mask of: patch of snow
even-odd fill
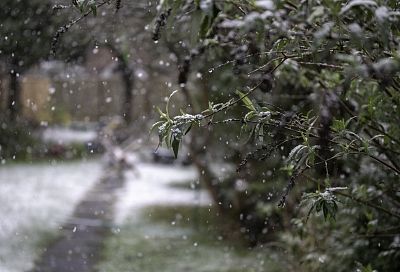
[[[388,19],[390,15],[389,12],[388,8],[384,6],[380,7],[375,10],[375,15],[377,19],[377,21],[382,23],[383,22]]]
[[[127,171],[125,176],[126,180],[126,184],[124,188],[118,192],[118,201],[116,204],[115,223],[119,225],[123,223],[129,217],[135,214],[139,215],[140,209],[150,205],[173,205],[180,204],[203,205],[211,204],[212,200],[206,192],[202,190],[191,190],[174,188],[169,185],[172,183],[185,182],[198,180],[198,175],[195,167],[185,167],[174,165],[167,165],[140,163],[135,166],[136,170]]]
[[[47,128],[43,131],[42,136],[43,141],[47,142],[51,142],[61,144],[79,143],[83,143],[93,141],[97,138],[97,133],[93,130],[85,130],[87,131],[80,130],[76,130],[69,128],[55,127],[53,128]]]
[[[269,0],[259,0],[258,2],[257,0],[255,4],[260,7],[266,9],[270,10],[274,10],[275,9],[275,5],[273,1]]]
[[[53,165],[49,164],[20,164],[0,167],[0,272],[15,272],[26,271],[32,268],[34,260],[41,252],[38,248],[38,242],[47,235],[55,233],[57,229],[73,211],[74,207],[84,194],[100,177],[101,169],[99,161],[63,163]]]

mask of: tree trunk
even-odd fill
[[[122,106],[123,112],[123,117],[127,124],[131,123],[132,119],[132,108],[133,104],[132,97],[133,99],[132,90],[133,86],[134,74],[133,70],[131,69],[126,61],[122,59],[119,59],[121,67],[122,73],[122,77],[124,84],[124,95],[123,108]]]
[[[18,74],[15,70],[11,70],[10,73],[10,82],[9,86],[8,103],[8,108],[10,121],[14,121],[17,119],[18,113],[20,109],[20,86],[18,80],[17,74]]]
[[[129,65],[128,61],[124,57],[123,53],[118,50],[114,45],[107,43],[104,45],[109,48],[112,52],[118,59],[118,71],[122,72],[122,77],[124,88],[124,97],[122,107],[122,114],[124,119],[127,124],[131,123],[132,119],[132,115],[133,99],[132,91],[134,84],[134,71]]]

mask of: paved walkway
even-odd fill
[[[93,271],[94,266],[100,257],[104,239],[111,233],[111,225],[113,218],[113,208],[116,196],[116,191],[124,185],[124,180],[122,176],[115,171],[110,171],[110,174],[100,179],[77,206],[73,214],[62,227],[60,230],[60,237],[49,245],[43,252],[41,257],[36,263],[35,267],[31,272],[71,272],[69,271],[82,272]]]

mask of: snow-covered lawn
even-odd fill
[[[218,214],[207,192],[203,190],[193,190],[186,183],[199,179],[196,170],[192,167],[182,167],[174,165],[160,165],[140,163],[136,166],[138,174],[132,171],[126,172],[126,186],[119,191],[119,197],[116,204],[116,225],[112,235],[105,240],[105,247],[102,259],[96,267],[98,272],[113,272],[130,271],[153,272],[159,271],[168,272],[193,271],[202,272],[233,272],[246,271],[250,272],[263,271],[284,271],[278,262],[273,252],[260,248],[250,249],[237,241],[226,241],[218,230],[223,230],[218,224]],[[176,186],[180,184],[187,186]]]
[[[58,227],[72,212],[76,203],[81,199],[83,195],[98,179],[101,173],[101,166],[99,161],[78,161],[54,164],[18,164],[0,167],[0,272],[19,272],[28,270],[32,267],[34,260],[41,252],[40,244],[54,236]]]
[[[94,130],[78,130],[65,127],[51,127],[53,128],[48,128],[43,131],[42,136],[42,141],[49,142],[61,144],[84,143],[96,140],[97,136],[97,132]]]
[[[125,175],[126,179],[126,184],[124,188],[118,192],[118,200],[116,204],[115,223],[120,225],[129,217],[137,215],[143,207],[154,205],[177,205],[181,204],[196,205],[207,205],[213,202],[206,191],[184,190],[171,187],[171,183],[185,183],[199,179],[195,167],[184,167],[176,165],[168,165],[144,163],[136,163],[136,170],[127,171]]]

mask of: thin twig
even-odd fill
[[[235,105],[247,97],[257,89],[262,83],[262,80],[242,96],[239,98],[224,106],[219,109],[208,114],[203,117],[202,119],[207,119],[215,115],[215,114],[225,110]],[[274,67],[274,69],[269,73],[273,74],[276,70],[279,67],[283,64],[286,59],[286,56],[279,64]]]
[[[295,173],[291,176],[289,181],[286,187],[285,187],[283,195],[282,194],[281,199],[279,202],[278,207],[284,207],[286,202],[287,197],[291,191],[294,187],[299,176],[300,176],[310,167],[306,166]]]
[[[91,9],[89,10],[81,16],[77,18],[62,26],[57,30],[52,39],[50,55],[53,56],[57,55],[56,54],[56,49],[60,36],[68,31],[72,26],[76,24],[83,19],[92,13],[93,13],[93,10]],[[109,2],[110,1],[105,1],[96,5],[96,9],[101,7]]]
[[[346,67],[342,66],[336,65],[324,63],[309,62],[301,61],[297,61],[297,63],[305,65],[313,65],[323,67],[338,69],[343,69]]]
[[[356,202],[360,203],[364,205],[375,209],[383,212],[387,214],[397,218],[400,219],[400,214],[398,214],[394,213],[387,209],[377,205],[371,203],[360,199],[348,194],[337,191],[335,193],[344,197],[346,197]]]
[[[223,111],[235,105],[241,101],[255,91],[262,83],[263,82],[260,82],[252,88],[242,96],[239,98],[224,106],[219,109],[212,112],[204,116],[202,119],[207,119],[222,111]]]

